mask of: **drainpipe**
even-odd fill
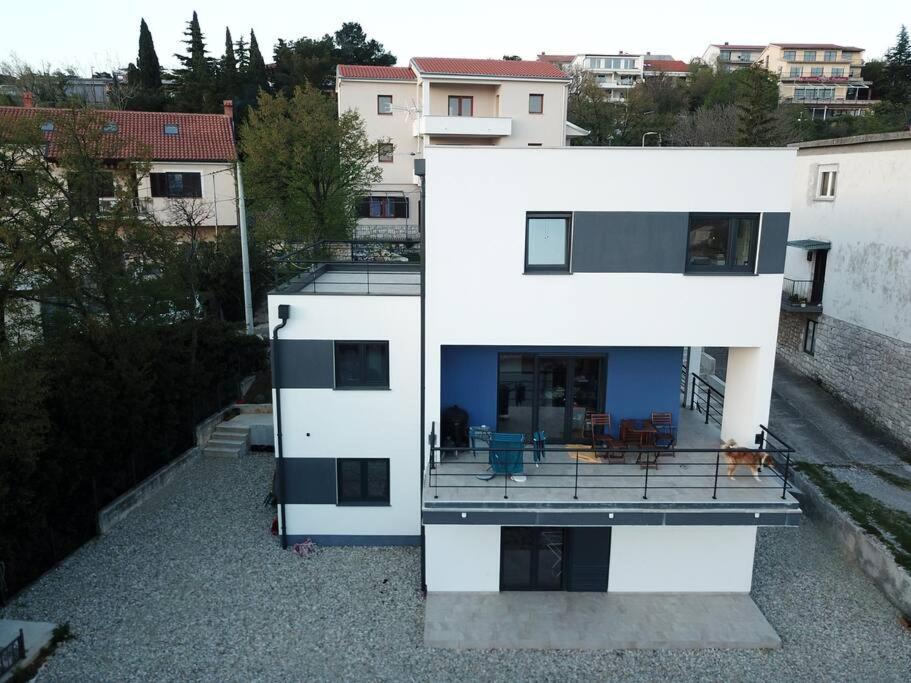
[[[423,508],[423,480],[425,465],[425,402],[426,386],[425,382],[426,374],[426,327],[425,323],[426,303],[426,223],[425,219],[426,203],[426,168],[424,159],[416,159],[414,165],[414,172],[420,179],[420,207],[418,216],[420,236],[420,340],[421,346],[420,365],[420,485],[419,518]],[[420,531],[421,563],[421,590],[426,593],[426,547],[424,526],[421,518]]]
[[[276,448],[279,490],[277,494],[279,519],[281,531],[281,549],[287,549],[287,532],[285,510],[285,476],[283,452],[282,420],[281,407],[281,392],[279,378],[279,356],[277,342],[279,338],[278,333],[287,323],[290,316],[290,305],[281,303],[278,307],[278,316],[281,320],[280,324],[273,328],[272,337],[272,380],[276,395],[275,404],[276,426],[277,435]]]

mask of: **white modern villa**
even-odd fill
[[[388,259],[342,244],[325,244],[268,298],[275,370],[279,513],[285,545],[309,539],[322,544],[421,544],[422,582],[429,596],[505,594],[514,591],[613,593],[741,594],[749,599],[757,528],[796,526],[802,513],[787,484],[790,451],[767,430],[796,151],[787,149],[604,148],[511,148],[427,144],[412,173],[421,191],[421,249]],[[680,408],[688,378],[684,350],[705,345],[730,349],[724,402],[705,414]],[[741,451],[764,450],[776,461],[756,478],[743,466],[729,479],[720,439],[735,439]],[[762,177],[763,183],[742,183],[743,177]]]

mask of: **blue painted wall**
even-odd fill
[[[608,358],[606,395],[606,411],[612,414],[615,427],[624,418],[647,418],[652,411],[672,412],[674,424],[678,424],[680,405],[680,378],[682,351],[681,347],[608,347],[586,348],[454,346],[443,346],[442,351],[441,390],[441,410],[455,403],[468,412],[470,425],[486,424],[496,426],[498,352],[569,352],[583,354],[606,354]]]

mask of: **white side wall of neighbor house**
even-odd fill
[[[155,161],[150,164],[149,173],[200,173],[202,197],[195,199],[200,211],[201,225],[212,228],[217,226],[232,227],[237,226],[237,195],[233,163],[203,162],[173,162]],[[150,202],[150,207],[158,221],[165,225],[175,224],[174,216],[170,208],[175,200],[159,197],[153,198],[151,194],[150,178],[147,174],[139,183],[138,194],[139,198]],[[181,201],[194,201],[190,199]]]
[[[608,591],[614,592],[749,592],[751,587],[756,531],[756,527],[728,526],[681,526],[677,527],[657,526],[618,526],[612,528],[610,565],[608,577]]]
[[[278,324],[277,305],[289,304],[291,318],[279,334],[281,340],[389,341],[389,389],[281,388],[283,456],[287,459],[389,458],[389,505],[339,505],[335,502],[305,503],[289,502],[286,506],[288,533],[292,538],[309,537],[322,542],[345,543],[345,537],[376,537],[379,542],[414,542],[420,532],[419,380],[420,362],[420,300],[417,296],[273,295],[269,297],[270,329]],[[334,502],[336,480],[332,474],[321,479],[323,490],[309,492]],[[282,355],[282,363],[306,363],[305,356]]]
[[[442,345],[553,346],[727,346],[758,350],[738,390],[746,393],[741,401],[732,395],[731,409],[744,414],[730,417],[727,435],[747,444],[767,417],[782,283],[782,273],[726,276],[684,273],[685,249],[681,249],[679,272],[573,272],[569,274],[528,274],[524,273],[526,212],[729,212],[788,213],[795,151],[778,149],[742,149],[616,148],[510,149],[432,147],[427,149],[427,380],[426,421],[439,423],[440,349]],[[660,311],[660,324],[647,324],[649,313]],[[764,183],[742,183],[742,177],[763,177]],[[465,217],[466,196],[471,198],[472,217]]]
[[[500,549],[501,527],[497,525],[426,525],[425,530],[426,556],[426,581],[428,591],[463,591],[498,592],[500,584]]]

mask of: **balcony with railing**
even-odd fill
[[[424,135],[439,136],[486,137],[504,137],[512,134],[512,119],[508,117],[456,116],[423,115],[414,121],[413,128],[413,136],[420,136]]]
[[[814,294],[814,280],[801,280],[784,277],[783,282],[781,308],[785,311],[798,313],[815,314],[821,313],[823,309],[821,299]]]

